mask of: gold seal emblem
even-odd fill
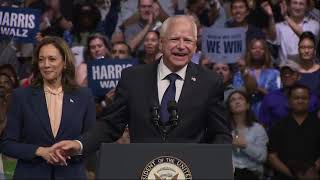
[[[141,180],[192,180],[192,175],[190,170],[188,166],[181,160],[175,157],[169,156],[161,156],[159,157],[154,159],[148,163],[142,171]]]

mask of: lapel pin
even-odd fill
[[[74,103],[74,100],[70,98],[70,102],[73,103]]]
[[[196,80],[196,78],[195,77],[191,77],[191,79],[194,83]]]

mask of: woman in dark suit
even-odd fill
[[[38,45],[34,52],[32,68],[34,77],[29,88],[19,88],[14,91],[12,95],[12,101],[7,116],[7,124],[1,144],[1,150],[4,154],[18,159],[14,177],[16,179],[85,179],[85,170],[83,161],[81,156],[73,157],[67,161],[68,166],[59,166],[54,160],[51,146],[60,140],[76,139],[93,125],[95,121],[95,108],[93,96],[88,88],[80,88],[76,85],[75,78],[75,73],[74,58],[71,51],[63,39],[56,37],[45,37]]]

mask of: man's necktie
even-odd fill
[[[170,73],[172,74],[167,75],[165,79],[166,79],[170,80],[170,84],[166,90],[163,96],[161,103],[160,118],[163,123],[166,123],[169,119],[169,113],[167,109],[168,103],[169,101],[174,100],[175,100],[176,88],[175,83],[176,81],[179,77],[180,76],[175,73]]]

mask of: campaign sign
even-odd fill
[[[87,76],[89,89],[90,87],[92,91],[95,96],[103,96],[110,90],[116,87],[121,77],[121,74],[122,70],[128,67],[138,64],[138,60],[134,59],[117,60],[111,59],[101,59],[97,60],[92,60],[87,63],[87,70],[88,74]]]
[[[215,62],[229,63],[233,63],[237,61],[237,59],[238,59],[244,55],[246,47],[245,36],[245,29],[243,28],[204,28],[202,38],[202,51],[205,55],[207,57]]]
[[[23,8],[19,8],[1,7],[0,10],[0,39],[5,39],[3,38],[12,39],[16,41],[26,43],[31,42],[31,43],[35,41],[35,37],[38,32],[39,32],[40,16],[40,11],[35,9]]]

